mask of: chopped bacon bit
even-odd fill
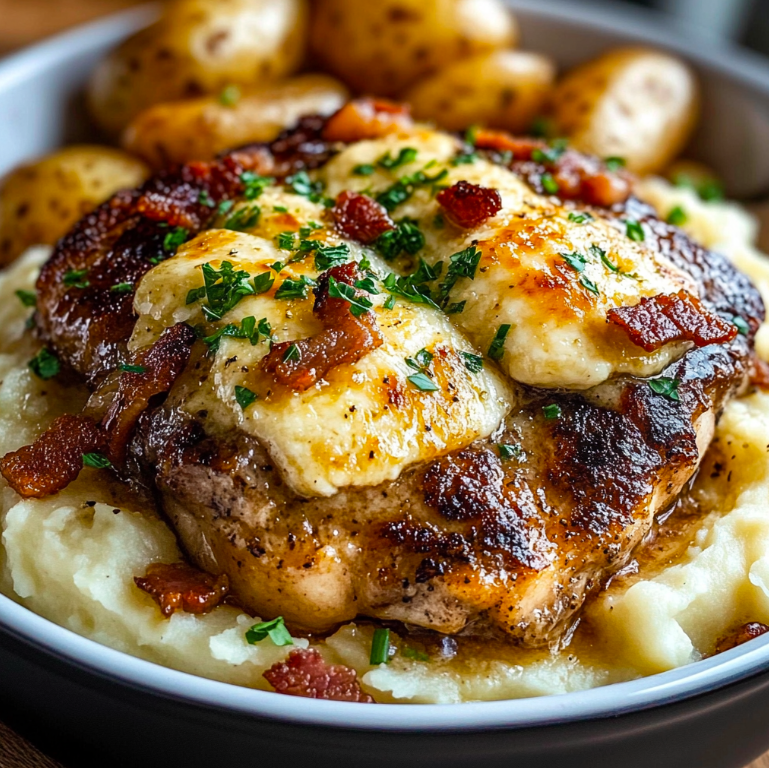
[[[195,334],[191,327],[182,322],[165,330],[156,342],[139,353],[133,362],[145,369],[143,373],[123,372],[120,378],[118,391],[100,425],[107,436],[109,458],[116,463],[122,463],[130,436],[140,416],[147,408],[151,398],[167,392],[187,365],[195,338]]]
[[[479,149],[487,149],[502,152],[507,151],[512,152],[514,160],[530,160],[535,149],[546,150],[548,146],[544,140],[528,137],[515,137],[504,131],[481,129],[475,134],[475,147]]]
[[[279,693],[310,698],[361,703],[375,703],[374,699],[362,689],[355,670],[345,666],[327,664],[319,652],[314,649],[298,649],[291,652],[286,660],[275,664],[262,675]]]
[[[270,352],[261,361],[259,368],[272,376],[275,381],[296,391],[304,391],[326,376],[333,368],[345,364],[354,364],[366,354],[382,345],[383,338],[377,324],[375,315],[369,311],[356,318],[350,311],[350,304],[343,299],[329,297],[329,277],[352,286],[363,277],[354,262],[333,267],[321,276],[314,291],[316,298],[313,312],[324,324],[324,330],[314,336],[296,341],[274,344]],[[294,345],[298,351],[296,358],[283,359],[288,349]],[[357,291],[357,296],[365,296],[365,292]]]
[[[769,389],[769,364],[755,355],[752,360],[750,379],[751,384],[761,389]]]
[[[395,225],[384,206],[366,195],[347,190],[342,192],[337,196],[335,204],[331,211],[334,218],[337,229],[350,238],[367,245],[372,243],[385,232],[395,229]]]
[[[758,622],[752,622],[745,624],[735,631],[717,641],[715,649],[716,654],[722,653],[769,632],[769,626]]]
[[[349,102],[328,119],[322,135],[324,140],[349,143],[361,140],[379,138],[388,134],[409,128],[412,124],[409,106],[380,99],[361,98]]]
[[[655,351],[671,341],[691,341],[698,347],[731,341],[737,335],[737,327],[704,308],[698,298],[681,289],[677,294],[661,295],[643,298],[634,306],[614,308],[608,312],[608,321],[623,328],[632,342],[648,352]]]
[[[500,193],[496,189],[484,187],[462,180],[443,190],[437,196],[437,200],[450,221],[460,227],[468,229],[477,227],[501,211],[502,201]]]
[[[194,614],[208,613],[222,603],[229,591],[229,580],[226,573],[216,577],[182,562],[170,564],[155,563],[149,566],[144,577],[135,577],[134,581],[138,587],[150,595],[158,604],[163,615],[167,618],[178,610]]]
[[[94,421],[86,416],[63,415],[54,420],[47,430],[32,444],[10,453],[0,460],[0,471],[13,490],[25,498],[42,498],[58,492],[75,480],[83,467],[83,454],[100,450],[104,442],[103,437]]]

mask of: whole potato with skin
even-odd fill
[[[699,99],[697,82],[688,67],[678,59],[662,52],[640,48],[625,48],[612,51],[569,72],[557,87],[553,96],[553,115],[557,132],[568,137],[575,149],[605,157],[616,156],[624,158],[629,169],[639,174],[654,173],[666,167],[685,145],[696,123]]]
[[[149,171],[143,162],[117,149],[86,145],[72,146],[16,169],[0,182],[0,267],[8,264],[30,246],[40,244],[53,244],[62,236],[83,216],[120,189],[138,186],[148,175]]]
[[[305,56],[308,12],[306,0],[173,0],[167,4],[159,21],[125,41],[98,65],[92,75],[88,89],[89,110],[100,127],[115,137],[141,111],[154,104],[220,92],[228,85],[258,86],[290,75],[300,66]]]
[[[397,95],[418,79],[459,59],[478,53],[513,46],[517,39],[517,23],[501,0],[315,0],[310,34],[313,53],[324,67],[341,79],[357,92],[385,96]]]
[[[430,120],[449,130],[459,130],[475,124],[521,133],[527,131],[536,117],[545,109],[554,87],[556,71],[554,63],[546,57],[533,53],[502,50],[475,56],[458,61],[416,83],[402,97],[411,104],[414,116],[419,119]]]
[[[223,151],[252,142],[261,142],[273,140],[281,130],[296,123],[301,116],[314,113],[331,114],[344,104],[348,96],[347,89],[338,81],[325,75],[309,74],[284,81],[260,90],[246,93],[229,105],[224,103],[217,97],[205,97],[156,105],[139,114],[125,131],[122,143],[125,149],[141,157],[156,168],[173,163],[184,163],[193,160],[209,160]]]

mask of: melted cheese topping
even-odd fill
[[[575,220],[557,200],[535,194],[508,169],[481,160],[459,165],[452,163],[460,148],[456,138],[419,128],[412,133],[351,145],[315,174],[330,198],[349,188],[375,196],[403,177],[420,171],[438,182],[421,181],[391,215],[397,221],[408,218],[418,222],[426,243],[415,256],[387,264],[371,249],[341,238],[326,207],[279,185],[266,188],[256,201],[242,201],[213,225],[246,227],[247,232],[215,227],[199,235],[143,277],[134,299],[139,318],[130,344],[135,348],[152,342],[168,326],[183,321],[201,328],[203,336],[248,317],[269,322],[271,338],[222,338],[217,349],[210,351],[211,371],[187,373],[182,407],[202,418],[209,433],[239,430],[263,443],[290,486],[299,494],[328,496],[347,486],[368,486],[395,479],[404,469],[492,434],[515,403],[515,383],[585,390],[623,373],[645,376],[656,374],[685,351],[685,345],[672,344],[650,354],[635,346],[606,319],[609,308],[636,304],[644,296],[694,289],[687,277],[611,224],[598,219]],[[258,369],[273,342],[293,341],[317,334],[323,328],[312,312],[314,297],[310,289],[302,299],[275,298],[284,280],[317,279],[313,255],[286,248],[279,234],[303,229],[298,237],[330,245],[346,244],[350,259],[365,260],[379,292],[370,296],[385,343],[354,364],[340,365],[307,391],[295,392],[276,384]],[[433,307],[398,297],[393,306],[381,281],[391,270],[410,273],[420,257],[443,273],[430,285],[435,296],[453,255],[468,248],[478,249],[478,265],[472,277],[460,277],[449,292],[449,303],[464,303],[462,312],[448,315]],[[265,294],[244,296],[221,320],[206,318],[200,297],[188,301],[188,292],[203,285],[202,264],[219,270],[225,261],[253,276],[269,272],[276,282]],[[436,189],[463,179],[500,191],[503,210],[475,230],[460,230],[440,215]],[[426,392],[410,380],[420,349],[432,354],[426,371],[438,390]],[[486,354],[501,325],[510,328],[495,357],[506,378],[488,357],[479,371],[466,356]],[[385,155],[395,159],[405,147],[417,150],[413,161],[389,169],[378,163]],[[244,387],[257,397],[242,408],[237,395]],[[372,165],[373,172],[361,175],[359,165]]]
[[[514,403],[513,391],[491,363],[476,373],[468,369],[463,353],[474,354],[474,348],[440,311],[402,301],[389,310],[383,307],[385,295],[374,296],[377,321],[385,341],[381,347],[364,356],[357,364],[337,366],[326,378],[305,392],[293,392],[264,380],[257,365],[270,348],[266,338],[254,345],[245,339],[223,338],[214,356],[212,369],[203,380],[185,383],[189,391],[184,406],[192,415],[205,411],[206,428],[221,431],[236,428],[261,440],[293,489],[304,496],[331,495],[343,487],[373,485],[397,478],[403,468],[464,446],[494,431]],[[224,260],[255,275],[287,256],[272,241],[255,235],[212,229],[193,240],[143,278],[134,303],[140,315],[131,345],[149,344],[166,326],[182,321],[195,325],[205,322],[200,301],[185,305],[188,292],[202,284],[201,265],[208,262],[218,270]],[[314,298],[310,290],[306,299],[278,300],[274,294],[284,278],[317,277],[310,259],[289,265],[280,272],[271,291],[242,299],[221,321],[205,328],[241,322],[244,317],[264,318],[271,324],[273,341],[288,341],[311,336],[322,329],[312,312]],[[423,391],[408,380],[416,371],[405,362],[424,348],[433,355],[429,370],[437,391]],[[237,402],[236,387],[245,387],[258,394],[256,401],[244,409]],[[386,273],[382,263],[374,265]]]
[[[622,331],[606,322],[610,308],[637,304],[641,298],[685,289],[697,294],[690,278],[609,223],[595,218],[582,224],[569,219],[569,210],[552,198],[538,195],[508,169],[480,159],[468,164],[451,165],[459,147],[456,140],[445,134],[421,131],[410,137],[392,137],[355,144],[330,161],[320,172],[332,197],[346,188],[378,194],[401,176],[423,170],[432,177],[445,168],[448,174],[439,183],[448,187],[461,179],[500,191],[503,210],[478,228],[465,231],[438,217],[441,212],[431,185],[418,186],[411,197],[393,212],[394,219],[415,218],[428,241],[420,256],[433,265],[443,261],[444,273],[452,255],[474,245],[482,252],[475,278],[460,278],[450,295],[451,303],[466,302],[463,312],[450,316],[476,346],[486,352],[500,326],[510,324],[500,365],[512,379],[534,386],[587,389],[621,373],[647,377],[658,373],[685,352],[687,345],[671,344],[650,354],[630,342]],[[361,164],[372,164],[388,153],[395,158],[405,146],[417,149],[417,159],[392,173],[380,168],[370,177],[357,176],[352,169]],[[582,272],[574,268],[561,254],[576,254],[584,260]]]

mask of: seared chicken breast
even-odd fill
[[[588,594],[628,561],[659,513],[672,503],[695,472],[723,405],[746,385],[763,308],[755,288],[722,257],[700,247],[631,196],[631,177],[563,148],[482,131],[473,142],[411,123],[401,110],[360,101],[328,119],[309,118],[275,142],[234,151],[215,163],[193,164],[160,175],[136,191],[121,193],[79,225],[57,248],[38,280],[37,328],[52,350],[90,383],[95,392],[81,420],[77,446],[102,449],[126,478],[151,488],[192,561],[213,575],[227,574],[236,599],[262,618],[283,615],[296,631],[325,632],[356,617],[398,621],[449,634],[499,635],[532,647],[562,643]],[[45,495],[72,479],[64,467],[43,483],[42,443],[5,457],[2,472],[23,495]],[[58,442],[55,427],[42,440],[49,457]],[[67,274],[86,270],[76,286]]]

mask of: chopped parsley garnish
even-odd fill
[[[277,246],[281,249],[290,251],[296,249],[296,240],[295,233],[291,231],[280,232],[276,237]]]
[[[134,288],[134,284],[127,282],[123,282],[112,285],[109,290],[114,293],[120,294],[124,294],[131,293]]]
[[[410,175],[402,177],[391,186],[379,194],[376,199],[382,205],[390,212],[411,197],[417,187],[431,184],[436,185],[448,175],[448,171],[444,169],[431,177],[422,170]]]
[[[629,239],[637,242],[641,242],[645,240],[645,234],[643,228],[639,222],[632,220],[626,220],[626,234]]]
[[[249,644],[253,645],[262,641],[269,636],[274,645],[279,646],[284,646],[293,645],[293,641],[290,634],[285,626],[284,618],[280,616],[270,621],[266,621],[253,625],[245,634],[245,639]]]
[[[69,270],[63,274],[63,281],[66,286],[82,289],[89,287],[90,283],[87,277],[88,273],[88,269],[81,269],[79,270]]]
[[[403,252],[413,256],[425,246],[425,238],[418,226],[417,222],[412,219],[406,218],[396,223],[396,229],[385,232],[377,238],[374,244],[374,248],[388,261],[394,260]]]
[[[667,377],[661,377],[647,381],[651,389],[655,393],[663,396],[673,401],[680,401],[678,390],[680,382],[678,379]]]
[[[434,355],[425,348],[421,348],[413,357],[405,358],[406,363],[412,368],[423,373],[426,370],[434,358]]]
[[[240,324],[229,323],[208,336],[202,336],[202,340],[209,347],[209,351],[213,353],[217,352],[222,338],[227,337],[249,340],[253,347],[263,339],[271,339],[272,328],[266,318],[262,318],[258,323],[253,315],[242,319]]]
[[[308,287],[315,286],[315,281],[307,276],[301,275],[298,279],[286,278],[276,291],[275,298],[288,300],[293,299],[306,299]]]
[[[591,279],[584,275],[582,275],[579,280],[580,284],[587,290],[592,293],[596,295],[600,295],[600,291],[597,285]]]
[[[477,141],[477,136],[480,129],[480,125],[472,125],[467,128],[464,137],[464,141],[467,146],[475,148]]]
[[[568,214],[568,218],[571,222],[582,225],[595,219],[590,213],[584,212],[578,213],[573,211]]]
[[[325,202],[324,195],[324,184],[320,181],[312,181],[306,171],[300,171],[286,178],[286,183],[295,194],[305,197],[312,202]]]
[[[750,328],[748,323],[740,316],[735,316],[732,320],[733,325],[737,328],[739,334],[746,336],[749,334]]]
[[[477,161],[479,156],[478,156],[477,152],[474,151],[470,152],[463,152],[454,157],[451,161],[451,165],[455,167],[467,164],[471,164]]]
[[[234,389],[235,399],[242,410],[246,410],[257,398],[257,395],[251,390],[242,386],[236,385]]]
[[[36,293],[33,291],[19,289],[15,291],[15,294],[21,302],[24,307],[36,307]]]
[[[140,365],[128,364],[123,364],[119,366],[122,372],[138,374],[142,374],[146,372],[146,367]]]
[[[270,290],[274,283],[274,279],[269,271],[253,277],[253,282],[256,296],[257,295],[264,293]]]
[[[396,297],[393,293],[386,298],[386,299],[383,305],[384,309],[391,310],[394,308],[396,301]]]
[[[558,142],[553,142],[553,145],[544,150],[538,148],[533,150],[531,156],[533,161],[542,164],[552,164],[556,163],[566,150],[566,143],[562,141]]]
[[[428,369],[434,357],[426,348],[422,348],[412,357],[406,358],[405,361],[408,366],[418,372],[407,377],[407,380],[414,386],[421,391],[437,391],[439,388],[432,380],[428,374]]]
[[[615,172],[625,167],[626,166],[626,162],[625,158],[617,156],[612,156],[605,158],[604,163],[607,169],[611,172]]]
[[[44,380],[50,379],[56,376],[60,371],[61,367],[59,359],[44,346],[33,359],[29,361],[28,365],[35,375]]]
[[[342,299],[346,301],[350,304],[350,311],[353,316],[360,317],[371,309],[373,305],[370,300],[362,296],[358,296],[354,287],[346,283],[338,281],[332,276],[329,276],[329,296],[333,298]]]
[[[465,310],[466,300],[462,300],[464,301],[449,304],[445,309],[445,313],[450,315],[455,314],[460,314]]]
[[[370,176],[375,172],[375,168],[373,164],[359,164],[354,167],[352,171],[354,175],[361,176]]]
[[[676,226],[682,226],[687,222],[688,216],[684,209],[679,204],[670,210],[666,219],[667,223]]]
[[[163,249],[168,253],[174,254],[181,245],[185,243],[189,235],[188,229],[181,227],[176,227],[171,230],[164,236],[163,243]]]
[[[377,165],[388,170],[393,170],[415,161],[418,153],[416,149],[411,147],[403,147],[394,159],[389,152],[377,161]]]
[[[381,292],[377,288],[373,278],[370,274],[355,282],[355,287],[373,295],[377,295]]]
[[[540,178],[541,184],[544,191],[549,194],[554,195],[558,193],[560,189],[558,182],[555,179],[550,173],[543,173]]]
[[[383,285],[387,292],[395,296],[403,298],[413,303],[428,305],[436,309],[440,309],[431,296],[429,287],[424,284],[419,284],[414,281],[413,276],[398,276],[394,273],[389,273],[383,281]]]
[[[234,107],[239,101],[241,97],[241,90],[237,85],[231,84],[221,90],[219,97],[219,102],[223,105],[229,107]]]
[[[479,373],[483,367],[483,357],[472,353],[461,351],[460,354],[463,360],[466,369],[472,373]]]
[[[493,360],[497,361],[501,360],[504,354],[504,344],[507,336],[511,328],[511,324],[502,324],[499,327],[491,343],[487,355]]]
[[[261,214],[261,208],[256,204],[252,204],[237,210],[228,217],[224,222],[223,227],[233,231],[245,231],[254,227],[257,225]]]
[[[351,259],[349,247],[345,242],[335,246],[329,245],[325,245],[318,243],[315,247],[315,258],[314,263],[315,269],[319,272],[323,272],[333,267],[346,263]]]
[[[301,351],[297,344],[293,343],[287,347],[282,356],[282,362],[297,362],[301,361]]]
[[[97,452],[91,452],[82,454],[83,465],[92,468],[101,469],[110,468],[112,464],[109,459]]]
[[[231,210],[234,205],[234,200],[223,200],[217,207],[217,215],[223,216]]]
[[[542,410],[545,418],[548,420],[554,420],[560,418],[562,414],[562,410],[558,404],[548,404],[550,405],[543,406]]]
[[[244,197],[248,200],[253,200],[259,197],[267,186],[271,186],[275,180],[273,177],[262,176],[251,171],[246,171],[240,174],[240,180],[244,187]]]
[[[273,207],[273,211],[277,213],[287,213],[289,209],[285,206],[280,205],[276,205]]]
[[[724,199],[724,190],[721,182],[717,179],[712,177],[700,178],[683,171],[674,175],[672,181],[676,186],[693,189],[701,199],[706,202],[719,201]]]
[[[459,279],[463,277],[473,280],[481,257],[481,253],[475,246],[471,246],[466,249],[450,256],[450,260],[445,279],[441,284],[438,293],[438,299],[441,306],[445,306],[448,301],[449,294]]]
[[[573,252],[571,253],[561,253],[559,254],[569,266],[577,272],[580,273],[584,271],[586,262],[586,258],[584,255],[577,252]]]
[[[212,208],[216,205],[210,196],[207,190],[204,189],[199,192],[198,197],[198,204],[208,207]]]
[[[389,662],[390,640],[390,630],[385,628],[377,628],[374,632],[370,655],[370,664],[377,665]]]
[[[236,270],[230,262],[223,261],[218,271],[209,263],[205,263],[201,267],[203,273],[204,285],[189,291],[186,298],[186,304],[191,304],[206,297],[208,304],[203,306],[203,312],[208,320],[218,320],[237,305],[244,296],[256,294],[255,288],[250,282],[250,274],[244,270]]]
[[[422,662],[428,662],[430,658],[428,654],[422,651],[409,647],[404,647],[401,651],[401,655],[406,658]]]
[[[507,444],[497,444],[497,448],[499,453],[500,458],[504,461],[510,460],[521,456],[522,451],[519,445]]]
[[[592,244],[589,249],[592,256],[601,260],[601,261],[612,273],[620,273],[620,268],[610,261],[605,250],[594,244]]]

